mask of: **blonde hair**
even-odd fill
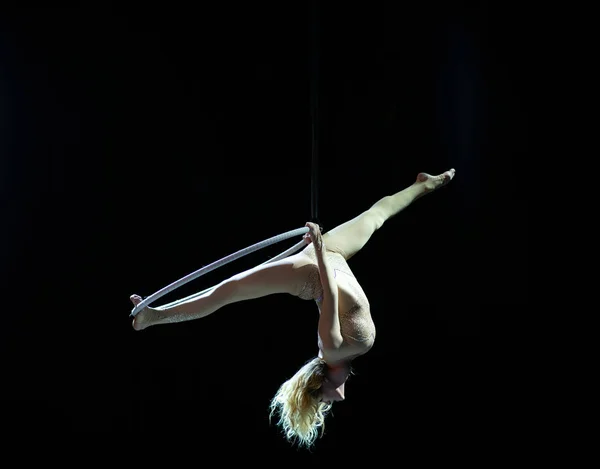
[[[270,419],[274,414],[278,414],[279,418],[277,425],[281,428],[286,439],[293,444],[297,443],[300,447],[310,448],[318,436],[323,434],[325,417],[333,405],[321,401],[320,389],[325,379],[326,363],[321,358],[315,357],[306,363],[289,379],[281,385],[270,404]]]

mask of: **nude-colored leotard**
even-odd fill
[[[341,333],[344,341],[351,345],[357,345],[361,347],[370,348],[375,340],[375,327],[370,312],[370,306],[366,295],[343,256],[339,253],[327,250],[325,254],[328,262],[335,274],[336,278],[341,275],[349,276],[344,282],[349,288],[353,305],[348,309],[339,313]],[[302,252],[312,260],[312,267],[298,297],[305,300],[315,300],[320,310],[323,292],[314,246],[310,243]]]

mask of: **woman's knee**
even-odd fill
[[[218,284],[210,294],[219,305],[221,307],[241,300],[243,296],[243,286],[239,279],[234,276]]]
[[[376,231],[382,227],[386,219],[386,214],[384,210],[378,207],[373,207],[365,212],[366,221],[364,222],[369,225],[370,225],[368,229],[372,231],[372,232]]]

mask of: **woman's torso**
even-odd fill
[[[344,342],[340,350],[346,359],[352,358],[365,353],[372,347],[375,339],[375,326],[370,313],[370,305],[366,295],[343,256],[336,252],[326,251],[326,258],[334,273],[336,282],[338,288],[339,314],[341,334]],[[306,282],[299,296],[303,299],[315,299],[320,312],[323,292],[317,261],[313,246],[309,245],[302,252],[311,260],[311,265]],[[321,348],[321,341],[319,337],[319,348]]]

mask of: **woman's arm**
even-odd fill
[[[325,256],[325,248],[322,236],[318,226],[312,223],[305,224],[310,230],[305,237],[310,239],[313,243],[317,259],[321,282],[323,289],[323,297],[318,328],[319,335],[324,349],[334,350],[338,349],[342,345],[343,339],[341,333],[338,310],[339,305],[337,284],[334,277],[334,273]]]

